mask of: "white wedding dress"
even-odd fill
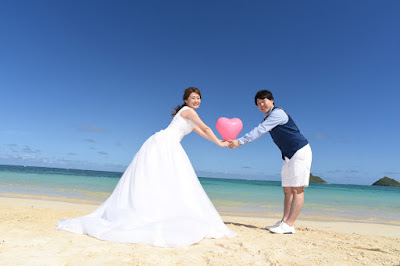
[[[193,122],[180,116],[181,112],[189,108],[185,106],[177,113],[168,127],[158,132],[146,140],[124,173],[110,197],[91,214],[81,217],[58,221],[56,229],[82,234],[86,234],[103,240],[130,243],[143,243],[156,246],[172,247],[187,246],[198,242],[204,238],[212,238],[231,237],[237,234],[227,228],[203,189],[187,156],[180,143],[181,139],[192,131],[195,126]]]

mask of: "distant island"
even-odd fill
[[[400,187],[400,182],[397,181],[397,180],[389,178],[385,176],[374,183],[373,182],[372,186],[385,186]]]
[[[310,173],[310,183],[327,183],[326,181],[321,178],[317,176],[315,176]]]

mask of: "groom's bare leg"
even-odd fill
[[[287,224],[292,227],[294,223],[300,213],[301,210],[304,202],[304,187],[293,187],[289,189],[291,189],[293,197],[292,203],[290,208],[290,212],[288,217],[285,222]]]
[[[283,187],[285,197],[284,198],[284,212],[282,220],[283,221],[285,222],[289,217],[291,210],[291,209],[293,198],[292,188],[290,187]]]

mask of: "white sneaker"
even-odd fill
[[[277,223],[271,226],[266,226],[265,229],[270,230],[272,228],[274,228],[280,226],[280,224],[284,221],[280,220],[277,222],[275,222]]]
[[[290,226],[284,222],[282,222],[278,227],[272,228],[271,227],[270,232],[281,234],[295,234],[295,231],[294,226]]]

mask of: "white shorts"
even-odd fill
[[[309,183],[311,165],[312,161],[312,153],[309,143],[307,145],[300,149],[293,155],[291,159],[288,159],[286,156],[284,159],[281,172],[282,182],[282,187],[308,187]]]

